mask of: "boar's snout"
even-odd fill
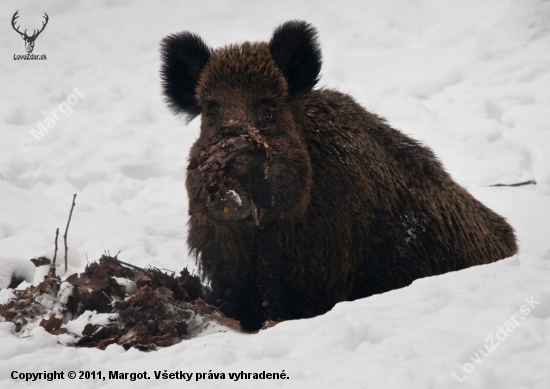
[[[223,126],[219,128],[218,133],[221,135],[229,137],[234,137],[238,136],[242,134],[247,134],[248,130],[247,126],[238,125],[234,125],[228,124],[230,125]]]
[[[205,212],[212,217],[219,220],[241,220],[251,216],[256,224],[260,225],[261,210],[258,211],[254,202],[249,196],[249,191],[252,187],[257,192],[265,180],[267,165],[273,151],[257,128],[245,125],[241,122],[232,120],[226,125],[219,127],[203,146],[198,154],[191,159],[188,169],[192,177],[190,189],[193,196],[190,207],[190,211],[200,213]]]

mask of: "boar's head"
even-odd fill
[[[189,120],[201,115],[201,129],[199,137],[191,149],[186,184],[190,202],[190,214],[201,224],[225,222],[254,223],[259,226],[281,219],[294,219],[305,214],[311,197],[312,167],[300,124],[303,119],[303,100],[318,81],[321,62],[321,56],[314,27],[300,21],[290,21],[277,28],[270,42],[246,43],[215,49],[209,48],[200,37],[188,32],[168,36],[162,42],[162,75],[164,92],[169,106],[175,113],[186,115]]]

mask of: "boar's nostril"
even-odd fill
[[[226,125],[228,126],[224,126],[220,127],[219,132],[222,135],[234,136],[238,136],[240,134],[246,134],[248,129],[246,126],[238,126]]]

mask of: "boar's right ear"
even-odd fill
[[[319,45],[317,42],[317,32],[315,28],[306,22],[294,20],[283,24],[276,29],[269,44],[270,51],[277,65],[283,74],[288,84],[290,93],[310,90],[316,85],[319,80],[319,74],[321,67],[321,53]]]
[[[186,114],[188,122],[200,114],[201,108],[197,102],[195,96],[195,91],[200,75],[210,56],[211,50],[200,37],[188,32],[182,32],[182,33],[169,35],[161,41],[161,59],[162,61],[161,72],[163,90],[168,106],[176,113],[181,113]]]

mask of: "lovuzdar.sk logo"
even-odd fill
[[[31,36],[27,35],[27,29],[23,32],[21,32],[16,24],[18,18],[19,18],[18,11],[16,11],[12,18],[11,24],[13,28],[21,37],[24,40],[27,53],[26,55],[18,55],[14,54],[14,60],[47,60],[46,54],[37,55],[32,53],[34,48],[36,39],[42,32],[45,28],[48,23],[49,19],[48,15],[45,12],[43,18],[46,19],[42,22],[42,26],[39,30],[34,29]]]

